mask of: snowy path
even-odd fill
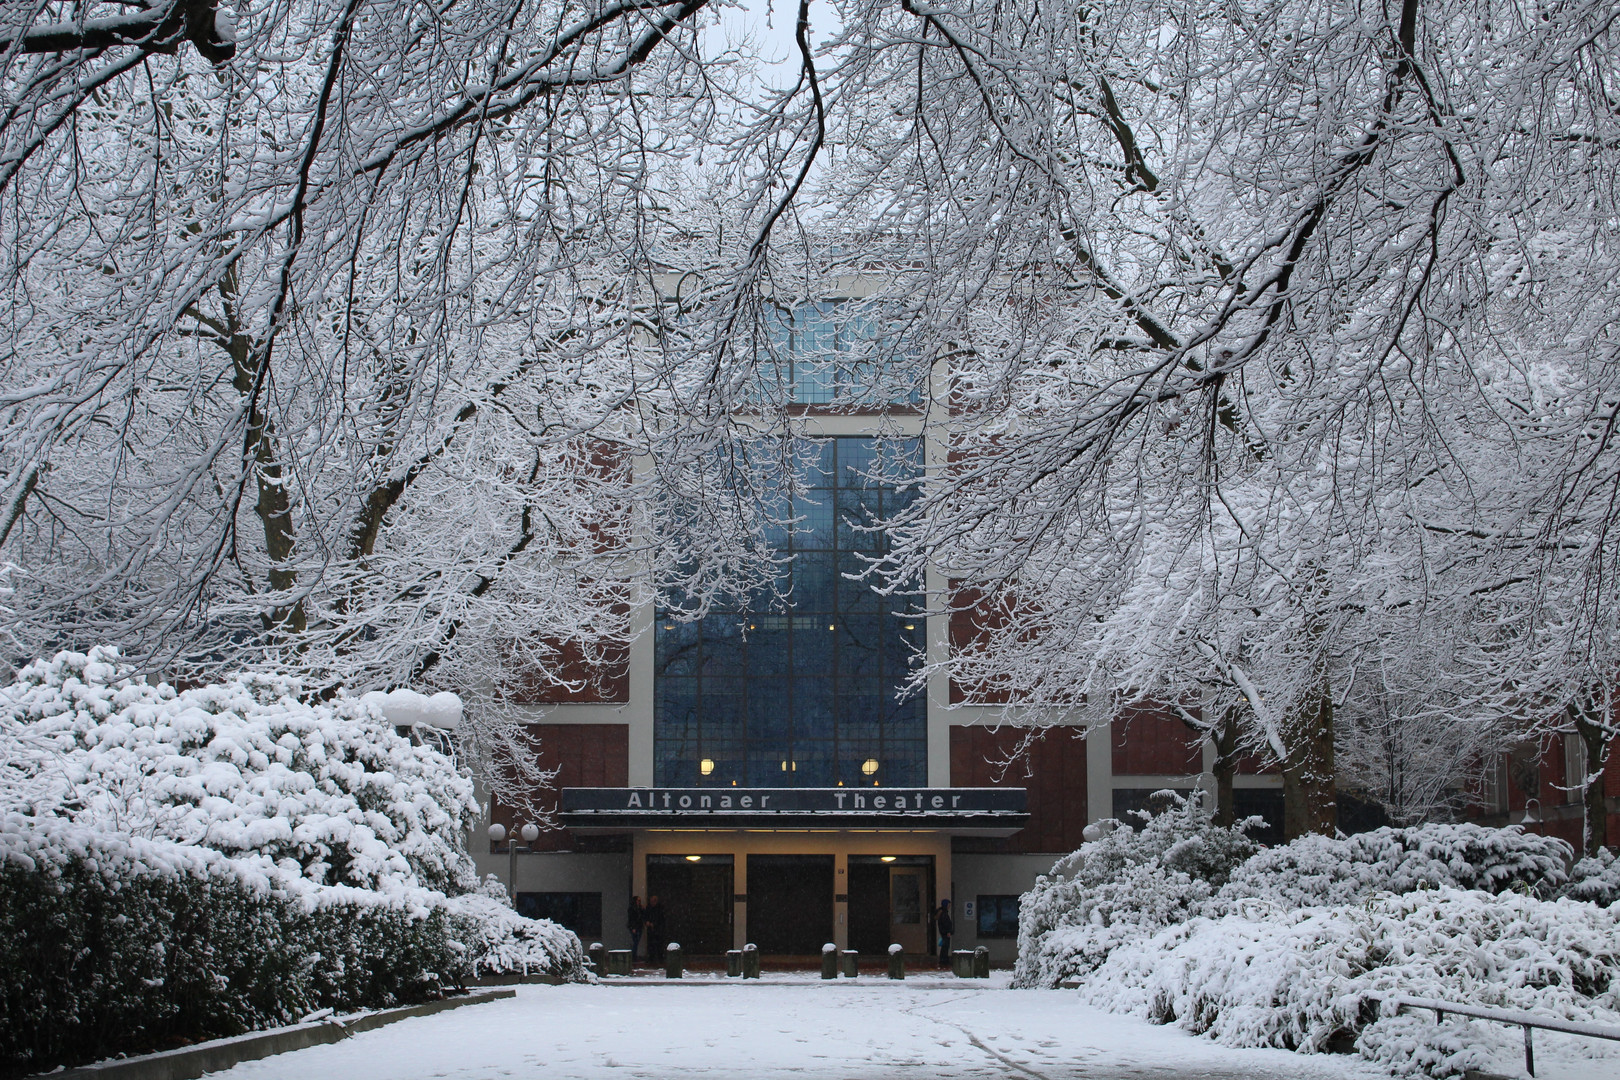
[[[880,1078],[1167,1080],[1360,1080],[1377,1075],[1357,1059],[1223,1048],[1177,1031],[1107,1014],[1081,1005],[1069,991],[1009,991],[1002,974],[988,983],[926,978],[824,982],[807,977],[777,975],[748,985],[711,979],[564,987],[520,986],[517,998],[398,1023],[345,1041],[244,1064],[214,1077],[242,1080],[324,1077],[358,1080],[526,1078],[650,1078],[869,1080]]]

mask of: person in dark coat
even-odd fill
[[[646,909],[639,896],[633,896],[630,903],[627,914],[627,926],[631,939],[631,948],[632,962],[635,958],[647,923]]]
[[[648,963],[655,965],[663,962],[667,936],[665,917],[665,911],[658,896],[652,895],[645,910],[647,943],[648,947]]]
[[[954,923],[951,913],[951,900],[947,898],[942,900],[935,916],[936,931],[938,935],[939,953],[940,968],[946,968],[950,965],[951,941],[954,930]]]

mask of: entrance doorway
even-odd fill
[[[749,855],[747,864],[748,904],[748,937],[764,955],[819,955],[823,945],[833,939],[834,863],[833,855]]]
[[[916,955],[931,954],[929,935],[930,914],[933,904],[933,860],[931,856],[896,856],[886,863],[880,856],[851,856],[848,861],[849,891],[849,947],[865,954],[885,955],[889,944],[900,944],[906,953]]]
[[[905,953],[916,954],[927,951],[926,930],[928,911],[925,871],[919,867],[896,867],[890,869],[890,923],[893,942],[900,944]]]
[[[665,910],[667,940],[679,943],[687,956],[720,956],[732,947],[733,859],[732,855],[701,855],[695,861],[681,855],[648,855],[647,860],[647,903],[653,895],[659,897]]]

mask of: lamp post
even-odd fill
[[[1531,797],[1526,800],[1525,813],[1521,823],[1526,826],[1535,826],[1541,824],[1541,806],[1539,798]],[[1530,811],[1530,804],[1535,804],[1537,808],[1537,814],[1533,817]],[[1543,829],[1536,829],[1539,834]]]
[[[515,878],[516,855],[520,850],[526,853],[533,851],[531,846],[520,847],[514,842],[508,843],[509,866],[508,879],[509,897],[515,908],[516,883]],[[538,839],[539,829],[534,823],[527,823],[518,831],[526,845],[531,845]],[[498,845],[507,839],[507,832],[505,827],[499,823],[493,823],[489,826],[488,834],[492,842]]]

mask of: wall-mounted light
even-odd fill
[[[905,624],[905,629],[910,630],[915,629],[915,625],[910,623]]]
[[[701,774],[705,776],[711,775],[715,768],[715,763],[713,759],[705,758],[700,761],[699,766]]]
[[[895,861],[897,857],[890,855],[885,856],[881,856],[880,861],[887,863],[891,863]]]
[[[879,770],[879,762],[874,758],[868,758],[862,763],[861,768],[862,773],[869,777],[874,775]]]
[[[685,856],[686,861],[693,862],[699,862],[702,856],[694,854]]]

